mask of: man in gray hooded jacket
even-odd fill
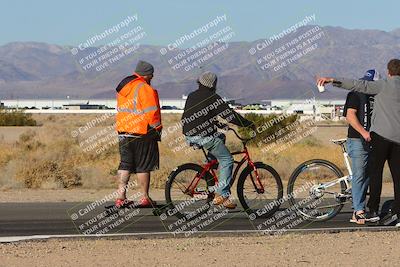
[[[321,77],[316,81],[319,87],[331,82],[334,86],[349,90],[352,90],[368,94],[375,94],[375,99],[370,131],[371,131],[371,138],[372,146],[371,159],[369,168],[370,182],[370,196],[368,204],[370,211],[369,220],[379,219],[378,212],[379,208],[380,196],[382,188],[382,175],[385,162],[387,161],[393,178],[395,199],[393,205],[392,213],[400,218],[400,59],[391,59],[387,65],[388,73],[388,79],[375,81],[355,80],[340,78]],[[396,226],[400,226],[399,221]]]

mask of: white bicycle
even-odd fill
[[[349,175],[344,175],[342,171],[333,163],[326,160],[318,159],[309,160],[299,165],[294,171],[290,177],[287,190],[288,194],[288,198],[291,204],[300,215],[307,220],[314,221],[326,221],[336,216],[343,207],[345,203],[351,200],[351,183],[353,175],[346,146],[346,139],[340,139],[336,140],[330,140],[335,144],[340,145],[342,150],[345,163]]]

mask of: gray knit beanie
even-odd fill
[[[137,64],[135,71],[138,74],[142,76],[153,75],[154,71],[154,67],[149,63],[144,61],[139,61]]]
[[[217,83],[217,75],[211,72],[207,71],[200,75],[198,82],[204,86],[210,88],[215,88]]]

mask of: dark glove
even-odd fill
[[[158,130],[153,128],[149,128],[148,131],[148,133],[146,135],[148,138],[153,139],[157,141],[161,141],[162,129]]]

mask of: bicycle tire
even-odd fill
[[[336,174],[337,178],[344,177],[343,172],[333,163],[329,161],[321,159],[313,159],[302,163],[294,170],[289,179],[287,190],[288,196],[293,196],[293,190],[294,184],[299,176],[304,170],[309,168],[310,166],[314,167],[316,165],[321,165],[327,167],[331,170]],[[327,216],[319,218],[314,216],[308,216],[298,209],[294,197],[288,197],[290,204],[295,207],[295,209],[299,215],[300,215],[305,219],[309,221],[326,221],[331,219],[337,215],[340,212],[344,205],[344,203],[339,205],[330,212]],[[345,183],[340,183],[342,193],[347,189]]]
[[[262,209],[254,209],[250,207],[246,201],[246,198],[244,194],[244,184],[246,180],[249,175],[253,171],[253,167],[248,165],[241,173],[238,181],[237,188],[237,194],[240,202],[244,210],[249,216],[251,219],[260,218],[267,218],[273,215],[279,208],[280,204],[274,205],[274,207],[265,212],[262,213],[258,212]],[[277,171],[272,167],[262,162],[255,162],[254,165],[257,169],[264,169],[272,175],[275,186],[276,184],[277,194],[277,198],[273,200],[277,203],[281,203],[278,201],[283,198],[283,187],[281,179]],[[265,203],[264,207],[267,205]]]
[[[195,216],[189,218],[186,214],[181,213],[178,209],[175,209],[176,204],[172,198],[171,193],[172,185],[175,179],[180,173],[184,171],[191,170],[198,173],[202,173],[203,169],[200,165],[192,163],[188,163],[179,166],[174,170],[170,174],[166,183],[165,190],[165,198],[167,202],[168,209],[167,210],[167,214],[170,216],[174,215],[180,219],[184,218],[188,220],[195,218],[207,212],[210,206],[210,202],[212,201],[212,197],[208,195],[207,202],[209,207],[203,211],[200,212]],[[212,186],[214,185],[214,181],[213,177],[210,172],[206,172],[206,177],[202,177],[202,179],[205,179],[208,187]],[[172,210],[172,213],[168,212]]]

